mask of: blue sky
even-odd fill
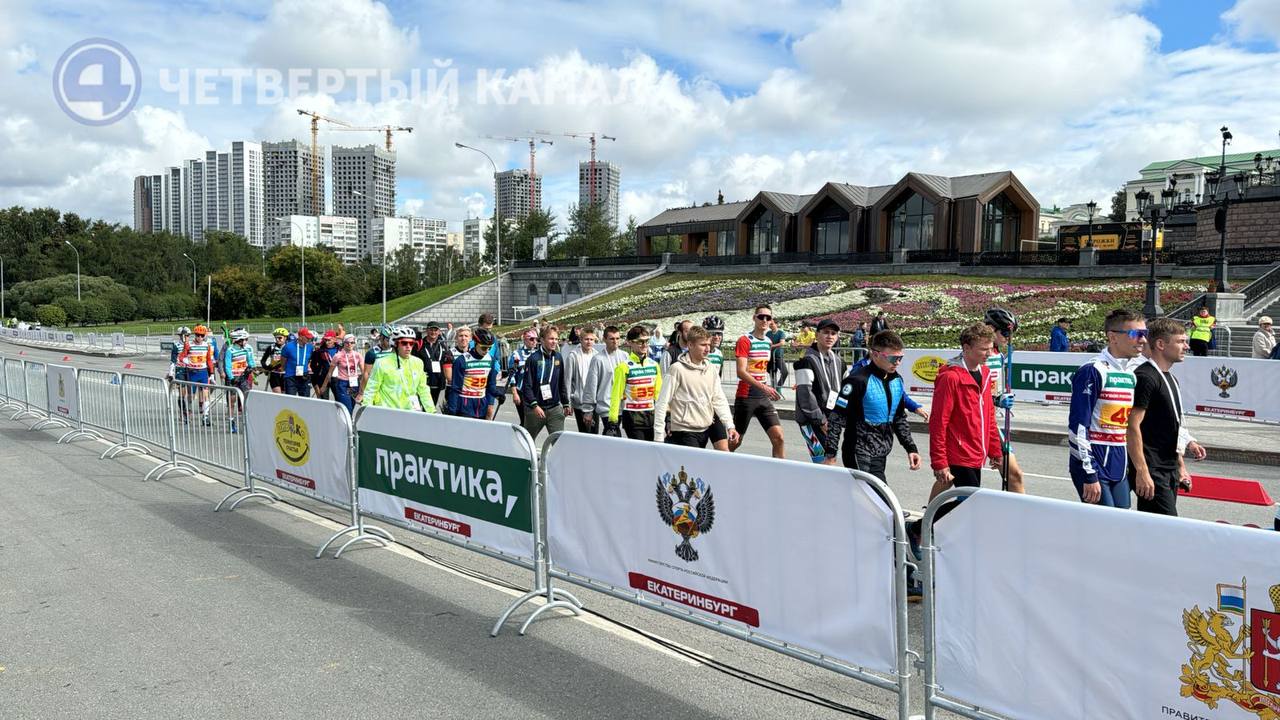
[[[882,185],[911,170],[954,175],[1012,168],[1045,206],[1104,199],[1149,161],[1214,152],[1218,126],[1231,125],[1237,151],[1275,149],[1280,128],[1280,0],[854,0],[819,2],[776,0],[486,2],[482,3],[325,0],[184,3],[143,0],[0,0],[0,72],[7,92],[0,96],[0,205],[46,205],[122,223],[131,219],[130,179],[240,139],[307,139],[307,124],[293,111],[300,106],[359,124],[411,125],[416,132],[397,139],[400,210],[450,220],[490,212],[490,174],[482,157],[453,149],[453,142],[480,143],[505,167],[527,165],[527,148],[482,136],[594,130],[619,137],[601,155],[622,165],[622,213],[643,220],[669,206],[748,197],[762,189],[809,194],[829,180]],[[356,98],[350,74],[343,92],[331,96],[308,89],[276,102],[257,103],[251,78],[247,101],[233,104],[227,77],[216,81],[211,103],[197,104],[160,79],[188,72],[187,91],[194,93],[194,73],[235,69],[255,78],[265,71],[382,69],[399,81],[440,67],[457,72],[457,100]],[[115,124],[96,128],[74,122],[60,110],[51,92],[53,67],[67,47],[87,37],[106,37],[130,49],[141,69],[143,92],[131,113]],[[562,219],[577,198],[576,163],[586,157],[586,144],[560,137],[538,157],[546,204]],[[477,99],[477,83],[504,70],[501,105]],[[359,133],[327,133],[321,142],[366,143]]]

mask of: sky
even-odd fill
[[[0,206],[51,207],[113,222],[132,221],[132,179],[242,140],[310,140],[304,108],[357,125],[412,126],[413,133],[396,135],[399,213],[447,219],[456,230],[464,218],[492,212],[492,170],[482,155],[453,147],[457,141],[487,150],[501,169],[528,166],[528,144],[485,137],[550,132],[536,157],[546,204],[562,222],[577,199],[577,163],[588,156],[588,143],[562,134],[593,131],[618,138],[600,144],[600,158],[622,166],[621,215],[643,222],[668,207],[752,198],[759,190],[812,194],[826,181],[890,185],[908,171],[956,175],[1011,169],[1045,207],[1097,200],[1100,204],[1149,162],[1219,152],[1219,126],[1231,127],[1234,153],[1280,148],[1280,0],[789,0],[434,2],[399,0],[307,0],[200,2],[135,0],[0,0]],[[59,65],[79,41],[103,38],[126,50],[137,64],[137,84],[126,61],[120,84],[91,62],[69,84]],[[113,105],[72,95],[76,86],[124,86],[134,105]],[[379,133],[322,131],[320,143],[349,145],[382,141]],[[72,117],[100,119],[106,114],[116,121],[92,126]]]

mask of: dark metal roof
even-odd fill
[[[767,197],[772,203],[785,212],[791,214],[797,213],[809,199],[813,195],[799,195],[767,191],[763,191],[761,194]]]
[[[749,201],[740,201],[728,203],[668,209],[638,227],[660,226],[700,222],[706,222],[734,220]]]

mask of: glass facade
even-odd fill
[[[983,210],[982,239],[982,251],[1003,251],[1005,247],[1004,238],[1011,237],[1015,242],[1020,236],[1021,211],[1003,192],[986,204]]]
[[[838,254],[848,252],[848,241],[850,229],[849,213],[828,198],[819,207],[813,215],[811,244],[812,252],[825,255]]]
[[[889,249],[905,248],[911,250],[931,249],[933,245],[935,205],[917,193],[912,193],[900,200],[889,212],[890,222]]]
[[[782,225],[782,220],[776,216],[772,210],[765,209],[756,218],[750,226],[750,235],[748,253],[754,255],[777,252],[781,252],[781,241],[780,236]]]
[[[737,255],[736,231],[729,230],[727,231],[717,231],[715,234],[716,255],[721,256]]]

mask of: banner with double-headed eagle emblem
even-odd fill
[[[549,556],[554,567],[781,640],[878,671],[891,672],[895,666],[892,514],[871,489],[840,468],[565,432],[547,455],[547,508]]]

